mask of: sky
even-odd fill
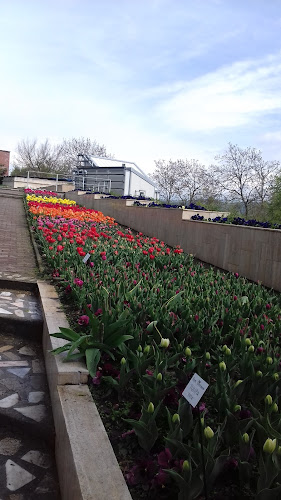
[[[249,146],[262,150],[264,160],[281,160],[281,0],[0,0],[0,149],[11,150],[11,166],[14,160],[17,144],[23,139],[43,141],[47,138],[54,144],[73,137],[88,137],[106,146],[107,151],[117,159],[135,162],[148,174],[154,170],[156,160],[196,159],[207,166],[215,163],[215,156],[223,154],[229,142],[244,148]]]

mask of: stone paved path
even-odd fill
[[[36,272],[37,268],[28,230],[24,209],[22,197],[15,195],[16,197],[5,196],[5,192],[0,191],[0,271],[8,273],[18,273],[24,276],[36,278]]]
[[[41,343],[42,325],[42,315],[38,298],[32,291],[36,278],[37,269],[25,218],[22,197],[4,196],[0,191],[0,208],[1,212],[0,225],[0,500],[59,500],[60,496],[54,454],[54,427]]]

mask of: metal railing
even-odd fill
[[[69,182],[73,183],[73,179],[69,178],[66,174],[51,172],[27,171],[27,186],[25,187],[29,187],[29,180],[32,179],[36,178],[41,179],[45,179],[54,180],[54,184],[56,188],[56,192],[58,189],[59,182],[66,181],[64,182]]]
[[[75,189],[86,191],[96,192],[103,193],[110,193],[111,189],[111,179],[107,179],[89,176],[87,174],[87,170],[77,170],[79,171],[74,171],[73,175],[73,179],[75,184]]]

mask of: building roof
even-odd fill
[[[128,161],[122,160],[113,159],[104,157],[98,157],[90,155],[87,155],[87,158],[92,162],[92,166],[95,167],[111,168],[114,167],[123,167],[129,169],[131,168],[136,173],[138,174],[144,179],[151,184],[155,186],[155,184],[143,171],[136,163]]]

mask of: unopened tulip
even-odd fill
[[[244,433],[242,436],[242,440],[243,438],[244,443],[248,444],[250,439],[249,440],[249,436],[248,433]]]
[[[180,419],[179,414],[175,413],[172,418],[172,422],[175,423],[180,423]]]
[[[170,340],[167,338],[162,338],[161,340],[160,347],[168,348],[170,343]]]
[[[187,347],[185,350],[185,353],[186,357],[190,357],[191,356],[191,352],[190,348]]]
[[[182,469],[184,472],[188,472],[190,469],[190,465],[188,460],[184,460],[183,464],[182,465]]]
[[[271,454],[273,453],[276,447],[276,439],[271,440],[273,439],[268,438],[265,442],[263,447],[263,451],[266,453]]]
[[[235,388],[239,386],[239,385],[244,381],[240,379],[238,380],[237,380],[234,386]]]
[[[213,438],[214,437],[214,433],[212,429],[209,426],[204,429],[204,434],[207,440],[209,440]]]
[[[265,398],[265,403],[269,406],[271,406],[273,401],[272,402],[272,397],[271,395],[267,395]]]
[[[154,412],[154,404],[151,402],[150,402],[147,409],[148,413],[153,414]]]

